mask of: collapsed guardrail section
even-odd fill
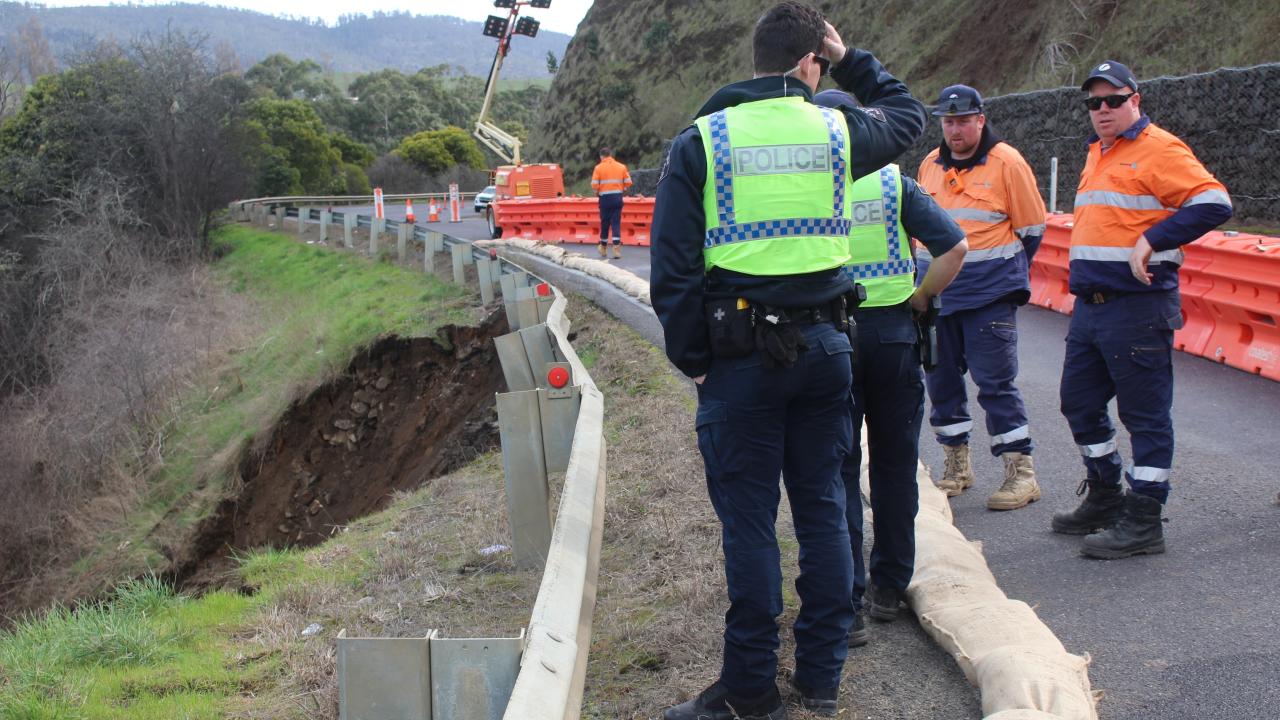
[[[603,435],[603,397],[568,340],[567,300],[556,288],[496,252],[417,224],[313,207],[333,198],[300,198],[266,198],[232,204],[235,218],[284,232],[286,219],[294,218],[300,236],[315,218],[322,241],[327,242],[332,226],[341,226],[343,246],[353,249],[355,229],[369,229],[368,255],[378,257],[384,237],[394,233],[396,258],[403,264],[419,242],[423,251],[425,272],[433,272],[435,253],[449,253],[454,283],[465,285],[472,265],[483,305],[492,304],[500,293],[511,332],[494,340],[509,392],[496,394],[513,554],[520,568],[545,568],[527,630],[508,638],[447,638],[437,629],[420,638],[351,638],[340,632],[337,649],[341,717],[345,720],[377,720],[479,718],[517,720],[578,718],[589,649],[603,526],[606,456]],[[548,476],[564,472],[559,506],[553,514]]]

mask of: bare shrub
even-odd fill
[[[377,159],[370,168],[368,174],[371,185],[382,188],[384,192],[391,194],[421,193],[425,191],[427,177],[410,163],[397,155],[387,154]]]

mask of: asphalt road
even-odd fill
[[[1280,384],[1193,356],[1175,352],[1175,487],[1166,510],[1167,553],[1115,561],[1089,560],[1078,555],[1079,539],[1049,532],[1050,515],[1079,502],[1074,493],[1083,472],[1078,451],[1058,410],[1058,384],[1068,317],[1030,306],[1019,313],[1020,386],[1028,408],[1043,499],[1022,510],[1002,514],[985,510],[985,497],[1001,483],[1001,462],[984,450],[990,445],[976,401],[971,403],[977,426],[971,438],[978,485],[952,502],[957,526],[972,540],[981,540],[992,571],[1009,597],[1029,602],[1070,651],[1093,656],[1090,677],[1094,688],[1106,692],[1098,710],[1104,720],[1251,720],[1280,717],[1280,540],[1280,474],[1275,471],[1280,443]],[[662,340],[651,312],[637,311],[635,302],[606,298],[605,306],[657,344]],[[649,279],[648,248],[624,247],[624,258],[613,262]],[[926,426],[920,456],[938,478],[942,469],[942,453]],[[460,237],[485,238],[483,220],[472,220],[445,231]],[[1118,442],[1129,459],[1128,438],[1122,429]],[[594,255],[594,247],[583,244],[582,253]]]

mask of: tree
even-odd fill
[[[249,126],[258,132],[263,142],[282,151],[286,165],[298,171],[297,184],[289,192],[304,193],[308,192],[325,193],[333,188],[335,174],[342,162],[342,153],[331,145],[323,122],[310,104],[301,100],[282,100],[270,98],[258,98],[248,104]]]
[[[397,154],[410,162],[420,170],[428,174],[436,174],[441,173],[456,165],[478,168],[484,167],[484,157],[474,139],[461,128],[449,127],[443,129],[418,133],[405,139],[396,150]]]
[[[303,99],[316,101],[342,97],[341,93],[331,79],[322,73],[320,65],[309,59],[296,62],[286,55],[278,53],[269,56],[251,68],[245,75],[245,79],[258,91],[284,100],[295,99]]]
[[[56,72],[57,64],[38,19],[33,14],[26,23],[19,28],[12,42],[20,78],[27,86],[33,83],[40,77]]]
[[[559,69],[559,62],[554,52],[549,50],[546,55],[546,67],[548,74],[555,75]]]

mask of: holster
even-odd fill
[[[736,358],[748,356],[757,349],[753,325],[753,310],[745,300],[738,298],[721,298],[707,301],[703,307],[708,325],[712,356],[723,358]]]

